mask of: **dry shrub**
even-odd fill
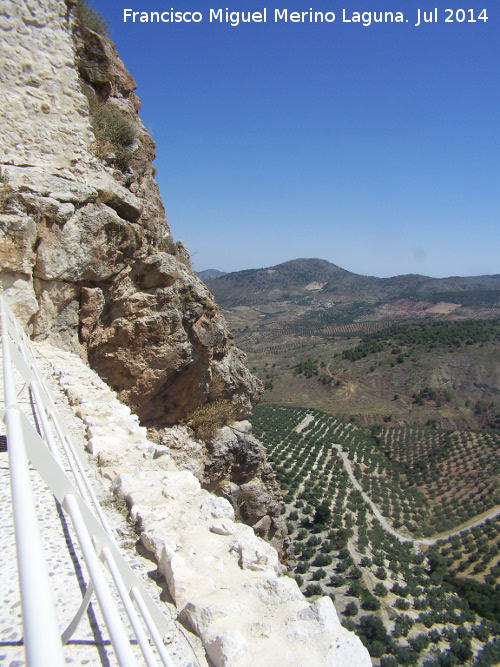
[[[114,108],[102,104],[91,107],[91,123],[96,138],[95,153],[99,158],[104,159],[108,158],[111,152],[114,154],[113,162],[118,169],[125,171],[129,168],[132,152],[130,148],[136,137],[136,128],[133,122],[125,117],[121,112]]]
[[[206,441],[212,439],[220,428],[234,421],[234,407],[228,399],[217,399],[197,408],[188,414],[181,422],[192,428],[196,437],[201,440]]]
[[[9,202],[13,197],[12,190],[8,183],[8,176],[5,170],[0,167],[0,211],[4,211],[6,207]]]
[[[223,395],[226,389],[226,384],[221,376],[217,373],[213,373],[209,386],[209,396],[212,401],[222,398]]]

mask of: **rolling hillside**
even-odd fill
[[[480,338],[486,322],[497,323],[500,317],[500,276],[456,277],[438,279],[417,275],[403,275],[385,279],[354,274],[324,260],[298,259],[269,268],[231,273],[207,282],[223,309],[238,346],[248,353],[250,365],[266,386],[264,403],[318,408],[347,419],[352,417],[361,423],[368,424],[389,420],[394,424],[434,424],[443,427],[481,427],[500,412],[500,350],[497,333],[488,338]],[[418,404],[414,398],[426,388],[451,391],[451,400],[428,400]],[[488,406],[487,416],[474,408],[479,400]],[[313,369],[309,374],[299,370],[309,364]],[[448,345],[446,338],[449,334],[456,344]],[[496,332],[499,324],[491,324]]]
[[[466,305],[491,305],[500,301],[500,276],[454,277],[439,279],[414,274],[402,275],[389,278],[380,278],[355,274],[325,260],[313,258],[292,260],[272,267],[228,273],[213,280],[207,279],[207,284],[221,306],[230,308],[243,305],[256,305],[286,301],[297,303],[304,298],[315,298],[320,304],[335,299],[378,302],[405,298],[425,300],[434,303],[444,300],[458,299]]]
[[[315,410],[275,406],[257,407],[252,421],[255,434],[264,443],[285,495],[287,525],[294,550],[287,566],[307,596],[330,595],[346,627],[356,631],[369,650],[375,665],[386,667],[405,665],[436,667],[463,665],[485,667],[500,664],[500,592],[497,580],[500,570],[500,500],[497,481],[500,462],[500,432],[449,431],[432,429],[378,427],[369,430]]]

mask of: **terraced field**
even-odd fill
[[[287,525],[294,551],[289,567],[307,596],[331,595],[345,625],[358,632],[370,651],[375,663],[387,667],[395,665],[494,665],[500,662],[500,647],[494,639],[500,635],[500,609],[495,609],[495,577],[498,560],[496,538],[500,525],[496,519],[472,530],[490,535],[487,542],[476,539],[470,530],[426,549],[415,538],[440,531],[446,523],[452,529],[467,521],[477,502],[477,514],[496,502],[494,481],[497,471],[498,434],[473,432],[449,433],[425,429],[377,429],[375,433],[321,412],[299,408],[263,406],[255,410],[253,420],[254,434],[264,443],[285,495]],[[384,516],[406,536],[407,542],[385,531],[361,492],[353,487],[337,445],[346,453],[356,479]],[[451,480],[446,492],[439,487],[439,474],[462,474],[459,457],[462,446],[468,451],[465,464],[468,477],[462,487]],[[462,591],[463,582],[454,576],[459,573],[474,574],[481,589]],[[435,454],[437,473],[417,464],[431,454]],[[444,497],[450,499],[438,524]],[[444,447],[452,447],[449,461],[444,455]],[[475,563],[486,568],[474,571]]]
[[[468,577],[479,583],[485,583],[495,586],[500,576],[500,519],[496,518],[486,521],[481,525],[452,536],[438,541],[431,551],[451,573]]]
[[[423,428],[395,428],[377,429],[373,437],[386,457],[397,466],[411,490],[418,492],[421,502],[418,515],[414,520],[407,514],[404,522],[408,529],[427,535],[448,531],[500,504],[498,482],[500,471],[500,433],[496,431],[441,431]],[[392,505],[387,511],[395,519],[397,510]]]

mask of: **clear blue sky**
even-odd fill
[[[500,6],[491,0],[465,4],[455,0],[416,3],[402,0],[371,0],[371,11],[402,11],[409,22],[365,25],[342,22],[342,8],[350,19],[353,11],[367,10],[367,3],[324,1],[312,3],[229,0],[224,5],[208,0],[140,0],[92,0],[91,4],[106,18],[119,54],[136,81],[142,105],[140,116],[157,143],[157,176],[172,233],[190,250],[195,270],[214,268],[229,271],[268,266],[299,257],[321,257],[353,272],[384,277],[408,272],[438,276],[500,273],[500,122]],[[180,11],[201,11],[202,23],[123,23],[123,8],[141,11]],[[234,11],[260,11],[266,6],[268,22],[238,25],[209,22],[210,8]],[[291,11],[335,11],[335,23],[274,23],[274,7]],[[484,7],[489,21],[463,22],[445,23],[445,8],[464,9],[474,6],[474,19]],[[438,22],[417,26],[417,7],[429,13],[438,4]]]

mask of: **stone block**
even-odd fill
[[[278,555],[275,549],[254,534],[251,528],[241,525],[239,527],[239,533],[234,541],[230,544],[230,552],[237,557],[239,566],[244,570],[248,569],[258,571],[271,570],[278,574],[280,573]]]
[[[264,603],[268,605],[278,605],[293,601],[302,601],[304,598],[295,580],[285,576],[280,577],[273,576],[256,582],[245,583],[245,589],[254,595]]]
[[[171,595],[175,602],[177,607],[182,609],[187,603],[214,592],[217,588],[213,579],[199,574],[192,568],[188,566],[183,558],[176,553],[167,545],[165,545],[162,552],[158,568],[165,578]]]
[[[226,518],[233,521],[235,517],[234,510],[229,501],[224,498],[213,496],[207,494],[202,500],[200,508],[200,519],[206,521],[213,519]]]
[[[242,658],[248,653],[249,649],[248,643],[239,631],[229,630],[214,638],[214,639],[206,645],[207,653],[210,659],[216,667],[232,667],[238,665],[238,660]]]
[[[180,614],[180,619],[187,623],[196,634],[201,637],[205,637],[209,636],[210,627],[216,620],[227,617],[227,612],[219,606],[203,602],[188,602]]]

